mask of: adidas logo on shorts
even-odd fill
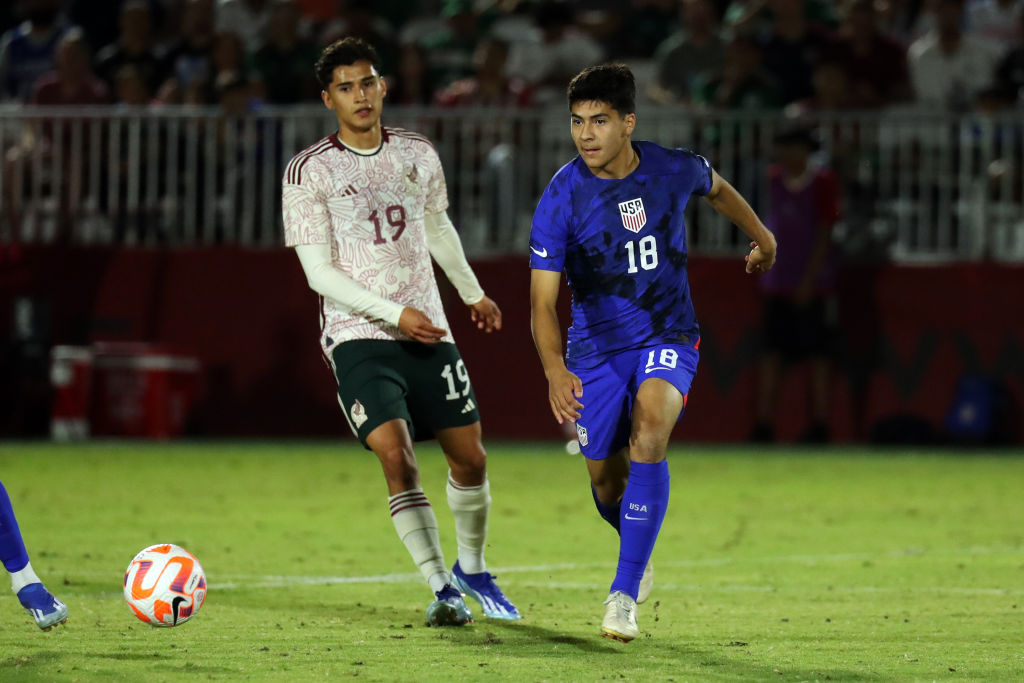
[[[465,414],[471,412],[476,407],[475,403],[472,398],[467,400],[465,405],[461,411],[461,414]]]

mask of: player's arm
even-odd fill
[[[751,207],[735,188],[712,169],[712,182],[711,189],[705,197],[709,204],[719,213],[736,225],[752,240],[750,244],[751,252],[745,257],[747,273],[766,272],[774,265],[777,246],[775,237],[764,225]]]
[[[501,329],[501,312],[496,303],[486,296],[466,258],[460,239],[446,212],[442,211],[438,213],[428,213],[424,218],[427,244],[431,255],[455,287],[464,303],[471,308],[471,319],[477,323],[477,327],[488,332]]]
[[[584,405],[578,400],[583,394],[582,383],[578,377],[567,369],[562,356],[562,341],[556,306],[561,282],[561,272],[534,268],[531,272],[530,298],[531,304],[531,327],[533,336],[549,386],[549,402],[555,418],[560,425],[565,421],[576,422]]]
[[[398,327],[405,334],[411,338],[424,343],[437,343],[447,332],[433,325],[427,316],[414,308],[404,306],[379,296],[363,287],[333,264],[330,246],[326,244],[298,244],[295,249],[310,287],[314,291],[339,303],[349,310],[369,318],[382,320]]]

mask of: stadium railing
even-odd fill
[[[269,248],[281,245],[280,178],[290,157],[334,129],[330,113],[319,107],[266,108],[232,119],[216,108],[32,107],[0,107],[0,144],[4,161],[0,182],[0,241],[185,246],[224,245]],[[917,109],[836,114],[812,114],[799,121],[813,129],[821,146],[815,155],[838,172],[843,190],[843,219],[835,236],[852,257],[891,259],[897,262],[1024,261],[1024,123],[1014,113],[947,115]],[[552,174],[575,154],[563,110],[463,110],[391,107],[384,124],[415,130],[432,138],[445,166],[452,216],[471,256],[524,252],[534,205]],[[794,123],[779,116],[754,113],[698,114],[681,109],[642,109],[638,138],[698,150],[761,211],[765,211],[764,172],[772,159],[774,134]],[[705,255],[741,252],[746,240],[701,202],[690,202],[688,221],[691,250]]]

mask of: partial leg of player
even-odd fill
[[[495,582],[495,576],[487,571],[484,557],[490,502],[490,486],[486,476],[486,455],[482,445],[480,422],[469,425],[438,430],[437,436],[451,467],[446,490],[449,506],[454,516],[459,556],[451,572],[452,583],[458,589],[479,603],[486,617],[513,620],[522,618],[519,611],[504,594]]]
[[[20,602],[42,630],[48,631],[54,626],[66,622],[68,617],[68,609],[65,604],[51,594],[45,587],[32,568],[7,492],[0,482],[0,560],[11,576],[13,592],[18,596]]]

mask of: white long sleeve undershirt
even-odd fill
[[[431,255],[442,269],[459,294],[464,303],[469,306],[476,304],[484,298],[484,292],[466,259],[460,238],[446,212],[425,215],[425,225],[427,244]]]
[[[333,265],[330,244],[304,244],[294,247],[311,289],[352,311],[373,319],[379,319],[396,326],[405,306],[374,294]],[[426,238],[429,252],[441,267],[457,290],[464,303],[471,306],[483,299],[484,293],[466,259],[458,235],[445,212],[425,216]]]

